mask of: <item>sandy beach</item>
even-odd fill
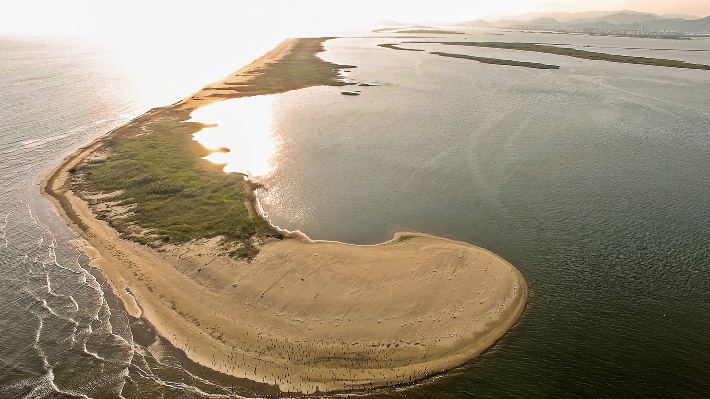
[[[253,78],[254,74],[266,67],[271,63],[276,62],[291,52],[294,46],[296,39],[287,39],[270,51],[247,65],[241,68],[231,75],[220,81],[211,84],[191,96],[186,98],[179,103],[181,107],[190,109],[197,107],[202,107],[224,99],[219,96],[214,96],[222,91],[229,90],[242,85],[247,85],[249,80]]]
[[[102,148],[105,138],[77,151],[50,174],[42,185],[42,192],[55,204],[60,214],[83,239],[75,244],[91,258],[91,265],[100,268],[130,315],[147,319],[165,338],[196,362],[226,374],[277,385],[283,391],[309,393],[354,390],[413,383],[463,364],[490,347],[512,327],[525,307],[528,286],[517,269],[499,256],[470,244],[418,233],[400,233],[387,242],[369,247],[314,240],[293,232],[263,240],[258,255],[250,262],[227,256],[217,236],[154,248],[125,239],[107,221],[96,217],[95,205],[86,201],[86,193],[74,192],[71,171]],[[226,98],[279,92],[315,84],[310,80],[280,90],[277,84],[250,85],[263,69],[274,68],[293,51],[299,40],[291,39],[229,77],[172,106],[153,110],[107,136],[143,127],[166,115],[177,115],[181,121],[195,108]]]

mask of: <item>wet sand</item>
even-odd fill
[[[64,218],[90,245],[80,247],[91,259],[91,266],[99,267],[131,316],[149,321],[161,335],[193,361],[225,374],[279,386],[280,390],[307,393],[365,389],[412,383],[465,363],[495,343],[513,325],[525,307],[527,288],[524,279],[512,265],[494,254],[470,244],[421,234],[398,234],[393,240],[374,246],[360,246],[331,242],[315,242],[298,234],[286,234],[284,239],[268,238],[252,263],[227,257],[217,237],[153,249],[125,239],[105,221],[97,219],[91,206],[72,190],[70,170],[103,145],[101,140],[77,151],[50,174],[41,189],[53,201]],[[176,112],[183,117],[200,104],[223,98],[212,90],[201,92],[168,108],[156,109],[130,123],[136,128],[156,118]],[[288,41],[260,61],[261,68],[285,58],[296,41]],[[227,93],[233,97],[259,92],[253,88],[241,93]],[[261,95],[276,89],[266,84]],[[231,77],[224,82],[237,82]]]

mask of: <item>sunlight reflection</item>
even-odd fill
[[[227,100],[195,110],[190,120],[207,124],[217,124],[217,127],[208,127],[199,132],[194,134],[194,139],[209,149],[216,150],[222,147],[228,148],[230,152],[215,152],[204,158],[216,163],[227,164],[223,171],[244,173],[253,176],[263,176],[270,172],[270,159],[275,152],[276,146],[272,136],[273,120],[273,96],[258,96]]]

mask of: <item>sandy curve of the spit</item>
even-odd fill
[[[422,234],[400,233],[391,241],[369,247],[331,242],[311,241],[304,237],[269,241],[251,264],[220,255],[217,238],[157,251],[120,238],[108,224],[95,218],[89,206],[65,187],[69,169],[83,157],[81,151],[55,171],[51,188],[70,204],[73,217],[69,217],[56,198],[51,197],[66,220],[75,225],[77,217],[83,224],[81,235],[88,242],[83,249],[93,260],[91,264],[101,268],[131,314],[146,317],[160,332],[195,361],[225,373],[280,385],[282,390],[308,392],[366,388],[412,382],[463,364],[495,343],[513,325],[524,309],[527,293],[526,282],[516,268],[493,253],[469,244]]]

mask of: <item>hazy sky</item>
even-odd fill
[[[407,22],[420,22],[428,20],[466,21],[492,14],[518,14],[544,11],[633,10],[662,13],[683,13],[704,16],[710,15],[710,0],[565,0],[551,1],[511,0],[363,0],[343,1],[321,0],[10,0],[0,0],[0,32],[26,32],[71,34],[90,38],[118,51],[115,64],[132,75],[150,105],[155,106],[177,101],[211,81],[221,78],[258,57],[286,38],[319,35],[343,35],[348,33],[335,28],[367,24],[387,18]]]
[[[60,0],[6,0],[0,15],[0,31],[19,31],[80,33],[103,37],[112,37],[143,32],[190,35],[202,30],[218,29],[223,30],[231,25],[298,32],[318,24],[357,24],[386,18],[411,22],[437,19],[455,21],[475,19],[491,14],[507,14],[544,11],[632,10],[661,13],[684,13],[705,16],[710,15],[710,0],[568,0],[546,1],[516,0],[427,0],[361,0],[340,2],[329,0],[296,1],[290,0]]]

